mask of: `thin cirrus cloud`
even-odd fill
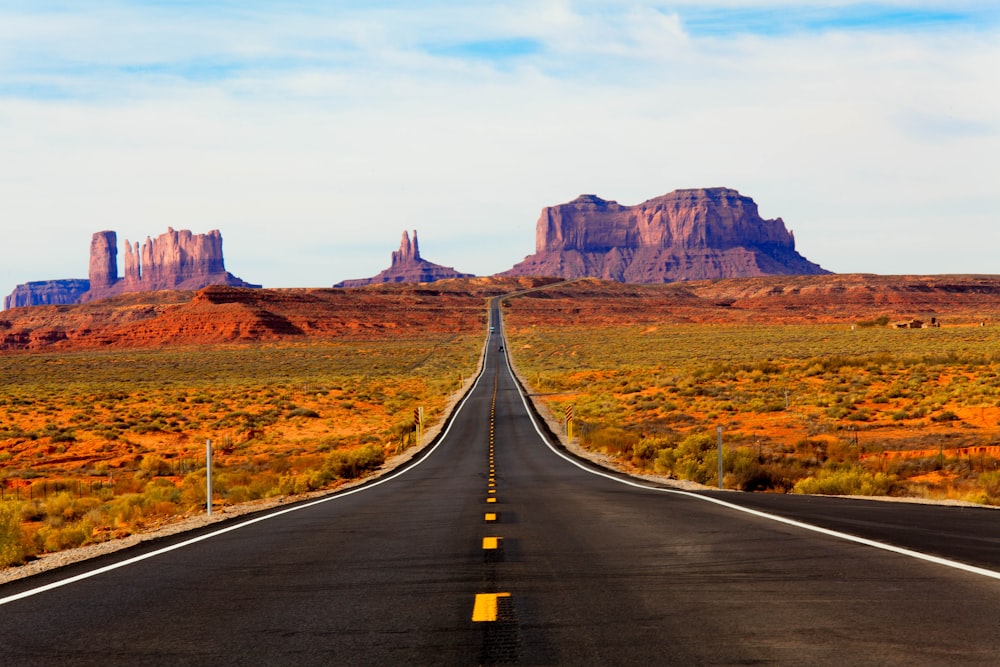
[[[269,286],[323,285],[383,269],[402,229],[419,229],[425,256],[464,271],[487,274],[508,268],[532,250],[533,224],[540,208],[588,192],[632,204],[679,187],[727,185],[755,198],[766,217],[783,217],[794,230],[803,254],[833,270],[884,272],[991,272],[997,235],[986,212],[1000,207],[993,180],[1000,171],[1000,103],[994,76],[1000,61],[1000,11],[992,1],[807,2],[784,0],[688,2],[584,0],[508,0],[497,2],[354,0],[333,3],[207,0],[48,2],[6,2],[0,14],[0,218],[20,222],[4,232],[23,252],[5,262],[0,283],[85,275],[88,235],[109,227],[134,240],[173,228],[222,229],[231,271]],[[943,224],[956,231],[954,250],[933,231]],[[906,254],[888,252],[893,239],[906,235]],[[30,229],[49,229],[43,244]]]
[[[865,3],[836,6],[785,5],[749,7],[744,9],[711,7],[705,8],[694,7],[684,12],[685,26],[695,36],[725,36],[737,34],[751,34],[769,36],[835,31],[873,31],[877,32],[949,29],[960,27],[977,29],[996,21],[998,11],[985,7],[948,5],[913,7],[872,4]]]

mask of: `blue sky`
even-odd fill
[[[534,224],[541,209],[589,192],[630,205],[682,187],[729,186],[755,199],[765,217],[783,217],[805,256],[836,272],[911,273],[1000,273],[1000,188],[1000,2],[819,2],[710,0],[706,2],[503,1],[193,2],[8,2],[0,2],[0,208],[4,237],[0,293],[29,280],[86,276],[90,235],[107,228],[134,242],[173,228],[223,231],[228,269],[245,279],[274,287],[325,286],[343,279],[371,275],[385,267],[404,229],[418,229],[425,258],[477,274],[498,273],[534,251]]]

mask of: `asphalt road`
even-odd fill
[[[228,531],[167,550],[190,539],[186,536],[0,587],[0,665],[439,665],[510,664],[557,665],[746,664],[833,665],[996,664],[1000,658],[1000,582],[996,578],[861,544],[668,490],[639,488],[588,472],[555,452],[540,437],[493,337],[483,374],[437,445],[415,465],[376,485],[301,506],[277,516],[227,524]],[[1000,514],[989,511],[811,498],[720,493],[707,496],[995,570],[999,567]],[[22,597],[15,597],[74,576],[80,580]],[[88,577],[98,567],[110,568],[127,559],[135,561]]]

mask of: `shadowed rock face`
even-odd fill
[[[4,298],[4,310],[25,306],[42,305],[63,305],[77,303],[81,295],[90,289],[90,281],[83,279],[69,279],[65,280],[37,281],[18,285],[11,294]]]
[[[405,230],[403,234],[399,250],[392,252],[392,260],[389,268],[370,278],[345,280],[333,286],[339,288],[355,288],[373,284],[396,283],[420,283],[433,282],[444,279],[474,277],[473,274],[461,273],[450,267],[441,266],[425,260],[420,257],[416,230],[414,230],[412,240]]]
[[[583,195],[568,203],[543,209],[536,227],[536,253],[501,275],[519,276],[532,275],[558,276],[566,278],[595,277],[623,282],[648,283],[770,275],[804,275],[829,273],[795,252],[794,237],[780,219],[762,220],[754,200],[726,187],[675,191],[634,206],[626,206],[591,195]]]
[[[91,245],[90,270],[90,290],[81,296],[80,302],[92,301],[129,292],[164,290],[195,290],[212,285],[225,285],[241,287],[261,287],[247,283],[227,272],[224,266],[221,234],[217,229],[204,234],[194,234],[190,231],[168,228],[167,232],[155,238],[147,238],[144,244],[125,242],[124,265],[124,278],[117,276],[117,239],[115,231],[95,232]]]

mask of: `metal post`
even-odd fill
[[[723,490],[723,453],[722,426],[717,426],[718,446],[718,451],[717,455],[718,463],[718,488]]]
[[[206,439],[206,503],[207,515],[211,517],[212,511],[212,497],[213,493],[212,488],[212,443],[210,439]]]

